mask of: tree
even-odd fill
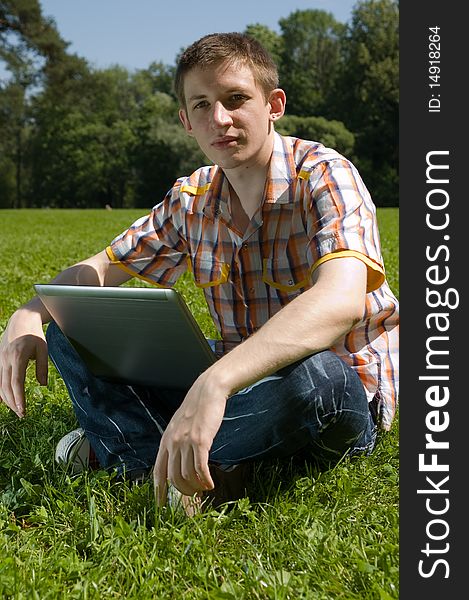
[[[281,84],[287,94],[287,108],[288,114],[308,116],[323,114],[327,106],[327,100],[334,85],[339,66],[340,57],[341,39],[345,26],[335,20],[332,14],[321,10],[299,10],[292,13],[286,18],[279,21],[282,32],[283,45],[280,76]]]
[[[16,113],[15,108],[19,105],[22,109],[23,95],[20,91],[18,99],[18,89],[14,86],[7,85],[0,88],[0,129],[1,133],[0,138],[0,208],[14,207],[18,198],[18,175],[15,163],[15,147],[17,140],[15,132],[18,115]]]
[[[278,34],[266,26],[259,24],[254,24],[252,25],[248,25],[244,33],[254,38],[264,46],[271,55],[274,61],[277,65],[279,69],[281,64],[283,51],[283,38]]]
[[[64,56],[67,43],[62,40],[56,29],[54,21],[43,17],[38,0],[1,0],[0,5],[0,60],[11,73],[10,79],[4,84],[0,85],[0,123],[3,134],[0,146],[2,161],[7,174],[1,178],[0,187],[2,193],[1,205],[16,207],[25,206],[26,200],[24,178],[26,149],[25,141],[29,133],[31,119],[30,95],[35,86],[40,85],[44,67],[50,61],[60,62],[60,58]],[[15,186],[11,185],[12,168],[14,172]]]
[[[133,161],[135,177],[135,206],[150,207],[162,199],[178,177],[188,175],[207,161],[194,139],[187,135],[179,122],[177,102],[170,96],[161,92],[147,97],[144,103],[140,106],[135,119],[134,129],[137,140],[133,157]]]
[[[56,28],[54,20],[43,16],[38,0],[0,0],[0,60],[5,61],[8,67],[13,62],[33,60],[44,59],[50,61],[58,61],[65,53],[68,43],[61,38]]]
[[[7,173],[2,179],[5,187],[0,184],[1,197],[0,206],[9,206],[13,208],[18,208],[24,205],[24,195],[25,145],[29,127],[29,101],[27,97],[27,92],[32,83],[34,76],[27,63],[23,62],[16,65],[11,65],[12,77],[6,84],[0,86],[0,129],[2,133],[0,140],[0,154]],[[14,173],[14,185],[12,185],[12,173]]]
[[[32,149],[35,154],[32,176],[33,200],[34,205],[67,208],[103,207],[108,204],[116,208],[133,205],[133,176],[130,160],[135,142],[135,137],[127,120],[115,120],[107,125],[102,119],[89,120],[79,112],[72,112],[58,121],[49,123],[49,127],[42,128],[36,137]]]
[[[34,158],[32,162],[33,189],[32,202],[60,207],[97,207],[109,204],[116,207],[129,206],[133,201],[133,185],[132,156],[136,139],[132,126],[136,109],[133,82],[127,71],[119,66],[104,70],[82,72],[80,78],[65,80],[58,88],[56,79],[35,100],[35,133],[31,145]],[[59,96],[60,89],[64,95]]]
[[[188,174],[207,161],[192,138],[186,135],[177,119],[178,108],[172,84],[175,67],[156,62],[131,74],[119,66],[103,70],[92,69],[84,59],[67,51],[68,44],[60,37],[53,20],[42,16],[39,0],[0,0],[0,59],[11,75],[0,84],[0,206],[18,207],[29,206],[150,206],[164,195],[177,177]],[[280,133],[316,140],[337,149],[357,163],[378,205],[395,204],[397,196],[398,26],[398,4],[390,0],[361,0],[355,7],[349,26],[337,22],[330,13],[318,10],[297,10],[279,22],[281,35],[259,23],[247,26],[246,33],[257,39],[269,50],[279,67],[280,84],[287,91],[287,114],[276,127]]]
[[[328,121],[323,117],[303,117],[295,115],[286,115],[276,124],[276,130],[281,134],[319,142],[325,146],[336,149],[349,159],[353,159],[354,137],[352,133],[346,129],[342,122],[334,120]]]
[[[161,62],[156,61],[151,63],[147,69],[138,70],[134,76],[134,81],[137,82],[141,81],[147,93],[155,93],[157,92],[164,93],[176,99],[176,98],[173,88],[173,83],[175,72],[175,67],[167,65]]]
[[[360,158],[359,165],[365,180],[372,192],[376,203],[380,205],[396,205],[398,196],[398,166],[399,52],[398,31],[399,27],[398,4],[391,0],[368,0],[358,2],[353,11],[351,23],[348,27],[343,48],[343,67],[337,82],[335,109],[350,130],[355,133],[357,154]]]

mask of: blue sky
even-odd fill
[[[279,32],[278,21],[296,10],[319,9],[331,12],[337,20],[346,23],[357,0],[233,0],[229,2],[208,0],[40,0],[43,14],[54,18],[62,38],[71,43],[69,50],[85,58],[95,67],[104,68],[116,63],[131,70],[147,67],[153,61],[161,61],[167,64],[174,64],[176,55],[181,49],[207,33],[244,30],[248,24],[261,23]]]

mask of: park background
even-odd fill
[[[160,199],[178,176],[185,175],[205,161],[177,121],[177,108],[170,83],[177,55],[184,46],[211,30],[247,30],[266,44],[280,65],[281,84],[288,93],[288,113],[278,124],[279,131],[321,141],[340,150],[357,165],[376,203],[387,278],[394,292],[399,295],[398,262],[397,153],[398,69],[398,4],[387,0],[282,3],[281,19],[272,23],[280,2],[270,1],[264,19],[250,19],[249,1],[239,0],[235,19],[227,19],[236,9],[201,0],[197,3],[183,2],[182,24],[161,18],[171,40],[147,38],[153,54],[147,65],[131,66],[132,51],[124,31],[118,32],[110,8],[125,7],[123,0],[89,2],[20,0],[0,1],[0,208],[0,334],[12,312],[31,297],[34,283],[48,281],[63,268],[101,250],[110,240]],[[212,511],[189,520],[171,510],[156,511],[150,482],[134,488],[100,471],[73,476],[54,462],[55,445],[61,436],[77,426],[64,383],[50,364],[48,387],[37,385],[32,362],[26,375],[27,415],[22,421],[0,404],[0,597],[8,599],[200,599],[239,600],[261,599],[386,600],[399,598],[398,507],[398,418],[389,433],[381,432],[373,454],[322,472],[313,464],[277,463],[259,465],[246,497],[228,510]],[[111,48],[102,47],[106,65],[84,57],[43,8],[54,4],[62,10],[73,5],[93,37],[105,28],[97,6],[111,12],[107,30],[113,31],[130,58],[111,66]],[[207,337],[216,335],[201,290],[195,287],[190,273],[185,273],[176,284]],[[349,4],[348,18],[341,19],[319,8]],[[129,17],[129,24],[139,22],[145,38],[145,11]],[[206,10],[211,3],[218,27],[212,26]],[[142,0],[132,5],[137,8],[161,3]],[[182,28],[187,44],[172,39]]]
[[[88,50],[95,57],[106,54],[108,65],[101,67],[83,57],[61,34],[56,23],[37,0],[0,1],[0,208],[46,207],[96,208],[108,205],[114,208],[151,207],[160,200],[178,177],[187,175],[207,161],[192,138],[187,136],[179,122],[172,80],[180,46],[169,59],[168,41],[157,34],[163,24],[174,46],[174,39],[189,42],[212,30],[230,31],[233,21],[268,47],[279,67],[280,83],[287,93],[287,114],[277,125],[278,132],[319,141],[340,151],[357,165],[377,206],[398,206],[398,4],[392,0],[311,2],[260,3],[255,16],[271,22],[273,13],[284,15],[273,25],[248,20],[255,9],[243,0],[236,9],[208,2],[174,4],[180,7],[179,16],[164,17],[169,8],[155,9],[162,3],[143,0],[125,8],[128,3],[101,1],[101,11],[86,3],[43,1],[61,14],[74,9],[82,41],[87,27],[96,45]],[[144,36],[154,58],[144,67],[134,69],[112,63],[104,32],[109,36],[117,11],[130,25],[116,33],[114,40],[135,65],[132,42],[136,35]],[[297,4],[350,9],[348,22],[341,22],[330,12],[317,8],[294,9]],[[150,13],[158,23],[153,35]],[[101,48],[97,39],[101,28],[103,32]],[[107,7],[109,23],[101,13]]]

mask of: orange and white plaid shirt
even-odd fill
[[[375,400],[381,427],[389,429],[396,410],[398,389],[398,303],[386,282],[378,232],[375,207],[366,188],[354,166],[337,152],[315,142],[280,136],[276,132],[273,152],[261,206],[242,235],[231,222],[229,184],[221,168],[215,165],[200,168],[190,176],[178,179],[163,201],[111,242],[107,249],[108,257],[132,275],[157,285],[171,287],[188,267],[192,270],[196,284],[203,288],[211,315],[222,339],[217,346],[218,353],[226,352],[252,334],[285,305],[312,286],[312,272],[325,261],[341,257],[355,257],[365,263],[368,272],[366,306],[362,320],[331,349],[358,373],[366,389],[369,401]]]

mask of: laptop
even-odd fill
[[[112,381],[179,389],[189,389],[196,378],[216,360],[216,356],[180,294],[176,290],[167,288],[103,287],[48,284],[35,284],[35,290],[54,320],[88,367],[92,374]]]

